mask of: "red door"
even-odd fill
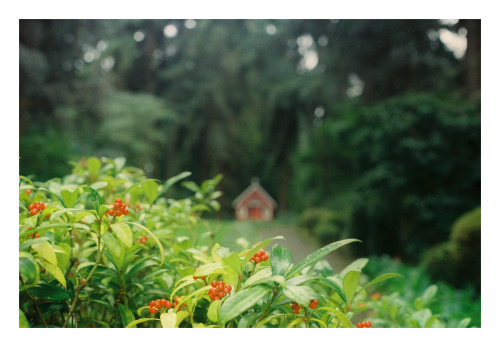
[[[255,207],[251,207],[249,210],[249,215],[251,219],[260,220],[261,218],[261,212],[260,208]]]

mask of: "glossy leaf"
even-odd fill
[[[277,275],[284,276],[286,271],[292,263],[293,259],[291,251],[289,249],[285,248],[278,244],[273,246],[271,253],[271,266],[273,275]]]
[[[120,303],[118,303],[118,308],[123,326],[124,327],[128,327],[131,323],[135,321],[134,313],[130,310],[124,305]],[[135,327],[135,325],[131,326],[129,327]]]
[[[306,267],[316,262],[328,254],[337,249],[343,246],[353,242],[361,242],[360,240],[354,239],[348,239],[335,242],[323,247],[316,251],[306,257],[292,268],[286,277],[287,279],[296,273],[300,271]]]
[[[321,307],[316,309],[316,311],[326,311],[336,316],[336,317],[342,325],[346,328],[353,328],[353,326],[351,322],[347,316],[343,313],[335,309],[328,307]]]
[[[72,298],[66,291],[59,287],[54,286],[49,284],[40,284],[39,286],[28,289],[29,292],[39,299],[50,300],[68,300]]]
[[[30,253],[24,252],[19,252],[19,272],[29,283],[33,284],[37,284],[39,280],[39,268],[37,263],[34,258]]]
[[[177,316],[175,312],[169,312],[167,313],[161,313],[160,317],[162,328],[176,328]]]
[[[121,268],[122,262],[122,248],[118,240],[113,234],[109,233],[105,233],[101,236],[106,248],[112,256],[115,261],[116,262],[118,267]]]
[[[100,195],[97,191],[92,188],[88,187],[82,187],[83,191],[88,192],[90,195],[90,201],[93,209],[97,212],[99,212],[99,205],[100,207],[103,203],[102,199]]]
[[[358,271],[350,271],[345,274],[345,275],[343,279],[343,288],[346,299],[346,303],[349,305],[352,301],[355,295],[361,273]]]
[[[62,284],[65,289],[66,287],[66,280],[62,272],[59,267],[49,262],[42,258],[36,258],[36,260],[42,268],[45,268],[50,274],[54,276],[54,278]]]
[[[400,274],[396,273],[388,273],[379,276],[368,283],[361,288],[361,289],[365,289],[370,286],[377,283],[385,280],[388,279],[396,277],[405,277]]]
[[[226,322],[238,316],[249,309],[262,299],[266,295],[270,292],[271,288],[266,285],[260,285],[245,289],[244,289],[231,296],[222,303],[219,314],[219,318],[222,323]]]
[[[218,300],[217,301],[213,301],[209,306],[207,313],[207,317],[213,322],[218,322],[219,320],[219,314],[218,314],[222,301]]]
[[[46,241],[41,241],[43,242],[36,243],[31,246],[32,249],[36,251],[38,255],[54,265],[57,265],[57,260],[55,252],[53,247],[50,243]]]
[[[19,309],[19,328],[30,328],[29,323],[26,317],[21,309]]]
[[[113,232],[118,239],[123,242],[124,245],[128,248],[132,247],[133,239],[132,231],[128,225],[124,223],[118,223],[116,224],[112,224],[110,227]]]
[[[88,172],[90,177],[94,178],[97,177],[98,174],[101,167],[101,164],[98,158],[94,157],[90,157],[92,158],[88,158],[87,162],[87,166]]]
[[[288,286],[283,289],[283,294],[288,298],[302,306],[307,307],[311,301],[320,298],[320,295],[311,288],[306,286]]]
[[[76,189],[72,192],[71,192],[67,190],[62,190],[61,195],[62,196],[65,207],[70,208],[71,208],[74,206],[79,195],[79,191],[80,190]]]

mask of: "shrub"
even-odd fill
[[[346,226],[347,228],[347,220],[348,216],[343,212],[324,208],[311,208],[305,210],[300,217],[299,226],[304,229],[310,234],[314,236],[319,240],[321,244],[325,244],[342,239],[347,237]]]
[[[480,263],[481,257],[481,209],[478,207],[466,213],[456,220],[452,227],[452,231],[448,241],[435,246],[425,253],[422,264],[433,280],[442,280],[459,287],[470,284],[479,292],[481,279]]]
[[[34,182],[24,176],[20,177],[19,198],[19,327],[134,327],[138,325],[154,327],[354,327],[352,320],[357,320],[350,308],[355,299],[373,284],[400,275],[395,273],[385,274],[367,282],[361,271],[366,260],[356,261],[337,274],[321,259],[330,253],[359,239],[347,239],[328,244],[294,264],[291,251],[276,243],[270,250],[266,248],[271,241],[283,238],[279,236],[258,242],[238,253],[215,242],[211,231],[197,233],[203,214],[219,209],[216,199],[222,194],[215,189],[222,176],[200,183],[182,182],[193,195],[179,201],[165,196],[172,186],[191,174],[184,172],[162,183],[144,176],[142,170],[126,166],[123,158],[112,159],[92,157],[75,163],[72,174],[45,182]]]

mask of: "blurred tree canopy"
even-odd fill
[[[370,252],[384,252],[413,255],[423,246],[447,240],[451,221],[480,203],[480,21],[398,20],[177,20],[20,20],[20,173],[40,179],[47,179],[67,173],[67,162],[86,155],[125,156],[130,164],[143,168],[149,176],[164,179],[186,170],[193,172],[193,179],[198,181],[224,174],[221,184],[223,213],[231,213],[230,202],[257,176],[278,202],[281,210],[324,206],[349,212],[352,234],[379,241],[370,242]],[[465,55],[451,50],[444,39],[450,36],[468,43]]]

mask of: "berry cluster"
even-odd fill
[[[269,258],[268,256],[263,249],[260,249],[259,251],[252,256],[251,260],[255,262],[256,263],[260,263],[261,261],[265,261]]]
[[[44,210],[47,206],[42,202],[34,202],[28,206],[30,215],[35,215],[40,211]]]
[[[370,321],[365,321],[367,322],[361,322],[357,323],[357,327],[360,328],[372,328],[371,323]]]
[[[204,279],[207,277],[205,276],[199,276],[201,277],[195,276],[193,274],[193,279],[195,280],[200,279]],[[194,272],[196,272],[197,269],[196,268]]]
[[[129,211],[128,212],[127,205],[129,204],[123,204],[121,198],[117,198],[114,203],[113,205],[113,209],[107,210],[109,211],[105,212],[111,216],[115,215],[115,216],[119,217],[122,215],[128,215]],[[111,205],[109,202],[108,205]]]
[[[158,311],[163,307],[166,309],[167,309],[172,307],[172,303],[169,301],[165,299],[156,299],[158,300],[154,300],[150,301],[148,310],[149,312],[154,314]]]
[[[301,306],[294,302],[292,304],[291,302],[291,307],[294,313],[297,314],[298,314],[301,308]]]
[[[311,309],[315,309],[319,303],[317,300],[311,300],[309,306]]]
[[[175,308],[178,304],[179,302],[183,297],[176,296],[174,299],[175,303],[174,301],[173,307]],[[186,304],[184,304],[186,303],[182,304],[182,306],[186,307]]]
[[[139,237],[138,241],[136,242],[141,243],[145,245],[149,239],[149,237],[144,235],[144,236]]]
[[[216,282],[218,281],[214,281],[210,283],[212,284],[210,285],[213,287],[208,290],[208,294],[211,299],[215,301],[220,300],[226,295],[230,293],[232,289],[232,285],[225,285],[224,281]]]

